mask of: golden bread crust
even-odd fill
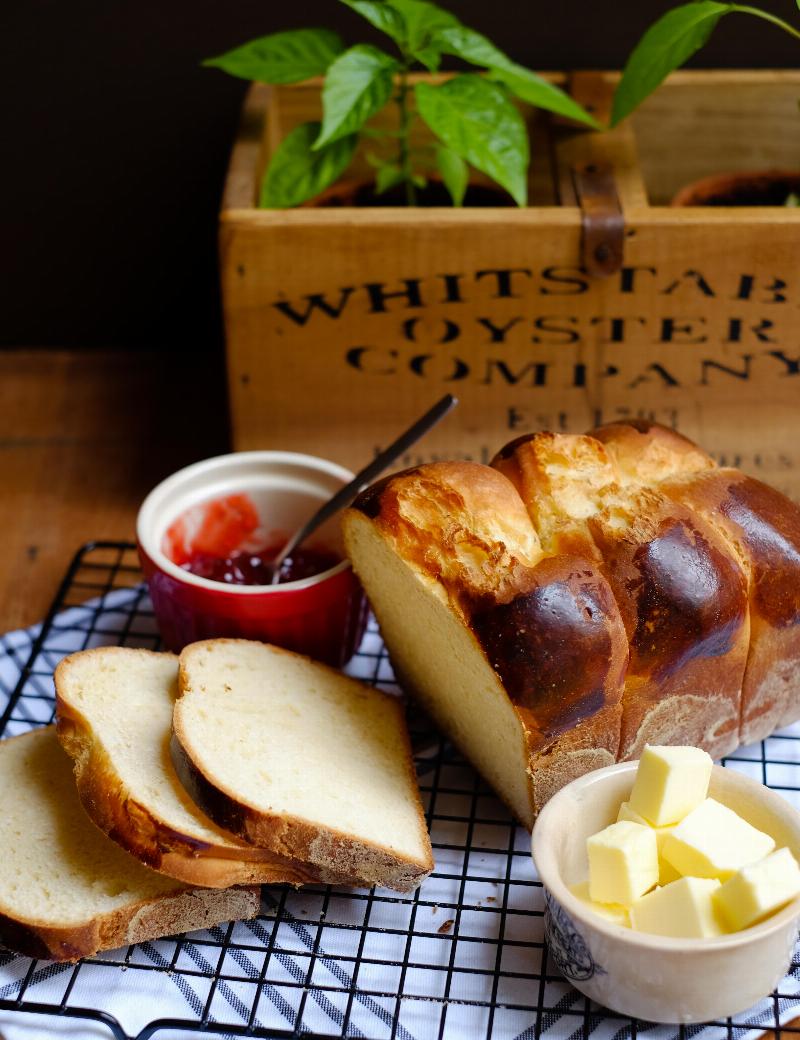
[[[675,480],[665,484],[665,492],[707,518],[730,543],[738,554],[747,577],[750,627],[749,649],[743,686],[740,742],[746,744],[762,739],[800,716],[800,695],[797,682],[800,671],[800,511],[795,504],[775,490],[736,470],[720,469],[689,479]]]
[[[717,531],[739,563],[746,579],[748,606],[748,649],[742,688],[738,743],[750,744],[800,717],[800,694],[796,694],[800,663],[800,507],[778,491],[732,468],[716,468],[710,458],[677,434],[652,425],[645,431],[629,431],[626,424],[614,424],[596,432],[621,467],[634,468],[643,438],[685,442],[696,450],[683,449],[667,460],[660,474],[660,488],[670,499],[686,507]]]
[[[501,679],[519,719],[521,738],[528,749],[532,807],[536,811],[559,786],[590,768],[615,761],[619,749],[622,686],[627,660],[627,639],[610,587],[589,556],[544,556],[524,503],[512,484],[500,471],[476,463],[424,466],[392,476],[361,495],[350,511],[367,517],[396,552],[413,569],[425,575],[459,615],[476,640],[476,649]],[[469,565],[464,565],[463,545],[470,545]],[[502,528],[497,524],[498,502],[502,510]],[[425,508],[403,508],[420,500]],[[427,524],[432,512],[437,518],[437,526]]]
[[[543,560],[534,570],[528,588],[510,601],[474,613],[469,621],[487,658],[499,676],[524,725],[530,755],[536,755],[587,719],[605,719],[605,732],[597,731],[597,740],[616,758],[619,741],[621,686],[627,662],[627,640],[607,582],[587,560],[579,557],[553,557]]]
[[[688,475],[715,469],[716,465],[712,457],[683,435],[672,429],[648,420],[629,420],[607,424],[596,428],[588,435],[604,444],[622,477],[645,483],[656,483],[668,476]]]
[[[5,784],[18,786],[19,817],[9,816],[4,825],[4,871],[0,909],[0,941],[13,950],[32,957],[71,961],[132,943],[258,915],[261,888],[253,886],[223,890],[189,887],[174,879],[166,879],[147,869],[106,839],[83,812],[71,783],[69,760],[58,743],[54,724],[1,741]],[[109,905],[106,896],[122,897]],[[97,902],[90,894],[97,890]]]
[[[406,564],[431,582],[431,593],[452,607],[499,678],[518,715],[528,749],[531,797],[536,810],[565,781],[599,764],[638,756],[645,743],[696,744],[718,757],[800,716],[800,559],[800,508],[777,492],[735,470],[718,469],[710,456],[676,431],[645,421],[612,423],[583,436],[543,433],[517,438],[498,453],[489,468],[504,480],[492,479],[480,464],[438,463],[389,477],[363,494],[353,506]],[[555,571],[571,567],[584,570],[599,604],[587,629],[575,612],[568,636],[539,605],[558,584]],[[367,572],[356,552],[350,554],[357,573]],[[407,507],[419,499],[425,508]]]
[[[468,611],[479,602],[508,601],[529,581],[532,570],[542,557],[541,546],[521,500],[510,483],[488,467],[472,462],[442,462],[403,471],[378,482],[360,495],[356,508],[373,521],[393,539],[404,558],[448,588],[460,607]]]
[[[647,740],[653,743],[668,720],[673,742],[700,745],[719,758],[737,745],[741,690],[749,637],[745,576],[725,540],[697,514],[672,500],[657,487],[632,482],[633,467],[607,430],[607,444],[592,436],[537,434],[515,441],[513,450],[503,449],[495,462],[515,481],[546,546],[575,547],[594,560],[610,584],[624,623],[631,654],[623,699],[620,759],[637,758]],[[677,469],[697,455],[688,441],[658,427],[655,435],[618,425],[624,444],[649,464],[664,465],[664,455],[674,440]],[[720,725],[709,726],[708,712],[696,709],[712,697]]]
[[[73,962],[81,958],[93,956],[99,952],[187,931],[202,929],[233,920],[251,919],[258,915],[260,907],[260,887],[252,886],[220,890],[205,888],[193,889],[177,886],[174,893],[135,903],[77,926],[68,927],[48,926],[16,919],[0,912],[0,942],[26,957]]]
[[[206,841],[175,829],[139,800],[125,785],[90,723],[68,698],[69,674],[77,655],[70,655],[61,661],[55,671],[57,734],[60,743],[73,760],[78,796],[88,816],[109,838],[150,868],[188,884],[216,888],[257,884],[291,884],[297,886],[314,879],[298,864],[250,846],[220,829],[216,841]],[[80,652],[83,661],[87,654],[102,656],[119,650],[130,655],[131,649],[111,647]],[[208,819],[206,826],[213,831],[215,825]],[[153,653],[140,649],[141,654]]]

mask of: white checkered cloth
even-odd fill
[[[440,757],[434,735],[424,729],[415,742],[436,857],[436,871],[414,896],[313,887],[297,892],[265,887],[262,916],[256,920],[113,951],[75,966],[38,962],[0,951],[0,999],[15,1000],[22,991],[22,1005],[93,1009],[111,1015],[121,1028],[117,1038],[134,1037],[156,1020],[198,1021],[204,1016],[225,1034],[225,1026],[251,1026],[265,1035],[312,1034],[407,1040],[456,1040],[491,1036],[496,1040],[566,1040],[586,1036],[606,1040],[631,1036],[631,1022],[590,1004],[560,977],[547,956],[543,941],[542,896],[529,856],[529,839],[464,762],[446,750]],[[50,721],[53,711],[51,671],[63,655],[84,647],[119,643],[152,647],[158,644],[152,614],[143,589],[117,589],[90,603],[64,611],[42,632],[41,626],[0,636],[0,710],[7,704],[25,668],[28,676],[3,733],[9,736]],[[776,787],[796,805],[800,797],[800,727],[794,727],[760,745],[740,750],[728,764]],[[707,1040],[749,1040],[800,1015],[800,965],[796,964],[776,995],[728,1023],[691,1028],[685,1035]],[[18,1010],[0,1010],[0,1033],[5,1040],[38,1040],[62,1035],[95,1040],[113,1035],[105,1025],[82,1018],[40,1016]],[[392,690],[393,675],[374,626],[348,671]],[[658,1040],[677,1038],[677,1028],[638,1023],[636,1033]],[[199,1035],[179,1028],[157,1030],[158,1040]]]

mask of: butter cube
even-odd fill
[[[624,927],[629,927],[629,916],[627,908],[618,904],[608,904],[592,901],[589,891],[589,881],[584,881],[572,887],[571,891],[578,899],[587,904],[596,915]]]
[[[713,898],[721,883],[715,879],[685,877],[640,898],[630,909],[631,926],[634,930],[664,936],[692,938],[714,937],[723,934],[724,929],[715,909]]]
[[[664,837],[674,829],[675,824],[671,824],[660,826],[655,826],[631,807],[630,802],[623,802],[620,807],[618,814],[617,820],[627,820],[631,822],[637,823],[642,826],[649,827],[655,831],[658,847],[660,853]]]
[[[619,821],[587,839],[587,848],[589,863],[589,889],[591,899],[596,902],[629,905],[655,885],[658,879],[658,854],[656,836],[652,829],[627,821]]]
[[[719,879],[725,881],[742,868],[763,859],[775,848],[775,841],[768,835],[759,831],[727,807],[708,797],[704,802],[685,817],[663,841],[662,856],[678,871],[685,876]]]
[[[663,856],[659,856],[659,876],[658,885],[662,887],[680,879],[683,875],[668,862]]]
[[[666,825],[659,827],[654,827],[643,817],[632,808],[629,802],[623,802],[619,810],[617,820],[626,820],[651,828],[656,836],[659,855],[659,872],[658,885],[663,886],[668,884],[682,876],[675,868],[664,859],[661,853],[664,837],[674,829],[675,824]]]
[[[743,868],[726,882],[714,895],[715,905],[728,926],[733,930],[745,929],[768,916],[800,894],[800,868],[789,849],[781,848],[755,864]]]
[[[641,757],[629,802],[630,807],[652,825],[657,827],[678,823],[706,798],[713,764],[711,757],[704,750],[689,746],[656,746],[646,745]]]

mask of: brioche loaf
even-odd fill
[[[345,546],[375,611],[398,676],[528,827],[546,799],[569,779],[599,765],[637,756],[645,743],[696,744],[718,757],[800,716],[800,590],[800,508],[775,491],[735,470],[717,468],[711,457],[674,431],[648,423],[619,423],[580,436],[543,433],[516,439],[487,466],[475,463],[432,463],[386,478],[363,493],[344,517]]]
[[[173,712],[173,756],[179,776],[198,804],[219,824],[254,845],[309,866],[325,879],[361,886],[379,885],[406,892],[418,886],[433,867],[430,843],[422,811],[403,708],[398,700],[297,654],[259,643],[222,639],[192,644],[180,654],[179,697]]]
[[[71,774],[71,762],[58,743],[54,725],[0,742],[0,783],[10,795],[0,821],[0,939],[7,946],[28,956],[71,961],[103,950],[189,930],[211,927],[224,921],[255,917],[259,911],[260,891],[255,887],[221,890],[189,888],[148,869],[109,840],[91,822],[82,809]]]
[[[219,828],[195,806],[175,774],[169,751],[173,707],[177,690],[178,659],[175,655],[121,647],[105,647],[76,653],[59,662],[55,675],[58,738],[74,761],[78,794],[86,812],[100,829],[130,853],[155,870],[191,884],[222,888],[238,884],[285,883],[298,884],[315,879],[313,873],[270,852],[255,848]]]
[[[373,605],[400,681],[419,696],[429,713],[462,749],[528,827],[537,809],[569,779],[616,761],[620,738],[622,682],[627,661],[627,639],[609,584],[591,559],[572,554],[554,555],[546,552],[511,481],[494,469],[471,462],[434,463],[383,480],[364,493],[343,517],[346,549]]]

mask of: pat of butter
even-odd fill
[[[719,879],[724,882],[739,870],[767,856],[775,847],[774,840],[748,823],[727,807],[709,797],[685,817],[663,841],[662,856],[678,871],[685,876]]]
[[[711,757],[704,750],[689,746],[655,746],[647,745],[642,753],[629,802],[630,807],[652,825],[658,827],[677,823],[706,799],[713,764]]]
[[[720,882],[716,879],[685,877],[640,898],[630,909],[631,927],[637,931],[672,937],[698,938],[713,937],[723,934],[724,930],[715,909],[713,897],[720,887]]]
[[[714,895],[715,905],[728,926],[734,930],[747,928],[768,916],[800,894],[800,868],[789,849],[781,848],[760,861],[742,869],[727,881]]]
[[[662,886],[678,879],[681,875],[673,866],[664,859],[661,853],[664,837],[674,829],[675,824],[667,825],[660,827],[652,827],[645,818],[632,809],[629,802],[623,802],[619,810],[617,820],[627,820],[652,829],[656,836],[659,858],[659,873],[658,884]]]
[[[675,824],[671,824],[662,826],[655,826],[649,823],[647,819],[642,816],[631,807],[630,802],[623,802],[620,807],[618,814],[617,820],[627,820],[653,829],[656,835],[658,847],[660,853],[664,837],[674,829]]]
[[[629,905],[655,885],[659,875],[657,842],[654,830],[629,821],[623,821],[612,824],[586,840],[589,863],[589,884],[590,898],[596,902]]]
[[[585,881],[571,887],[572,893],[583,902],[587,904],[596,915],[624,927],[629,927],[630,923],[627,908],[621,905],[600,903],[592,900],[589,891],[589,882]]]
[[[658,885],[663,887],[681,878],[683,875],[665,859],[659,855],[659,878]]]

